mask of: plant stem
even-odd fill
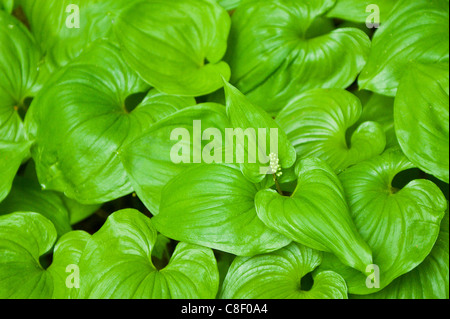
[[[281,189],[279,182],[278,182],[276,174],[273,174],[273,178],[276,186],[277,191],[280,195],[284,196],[283,191]]]

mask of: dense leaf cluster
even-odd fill
[[[83,0],[0,0],[0,298],[339,298],[449,298],[449,229],[448,198],[449,166],[449,0]],[[271,155],[273,173],[261,171],[270,150],[264,148],[264,156],[250,162],[251,141],[227,144],[228,129],[250,132],[277,132],[277,152]],[[380,28],[371,29],[366,25],[373,3],[380,12]],[[173,139],[174,129],[186,132],[188,140]],[[246,156],[243,162],[226,160],[230,154]],[[263,140],[268,147],[273,141],[268,133]]]

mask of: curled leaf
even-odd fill
[[[348,91],[337,89],[314,89],[300,95],[290,102],[279,114],[276,119],[280,126],[286,133],[289,139],[294,146],[300,158],[317,157],[325,161],[337,172],[357,163],[378,155],[385,149],[386,137],[380,124],[370,121],[361,123],[354,131],[350,139],[347,138],[347,130],[358,121],[362,113],[362,108],[360,100]]]
[[[3,11],[0,11],[0,120],[0,141],[7,141],[12,142],[25,140],[25,133],[22,120],[27,108],[26,99],[34,96],[39,87],[37,83],[39,73],[40,57],[40,53],[37,45],[34,39],[28,30],[19,20]]]
[[[76,292],[70,290],[71,284],[77,285],[70,280],[66,281],[71,273],[66,270],[76,268],[82,251],[89,238],[88,234],[80,231],[67,233],[58,241],[53,252],[53,262],[46,270],[41,266],[39,258],[50,251],[56,240],[57,235],[54,227],[51,222],[40,214],[34,213],[15,213],[1,216],[0,217],[0,297],[6,299],[47,299],[51,298],[64,299],[70,296],[76,296]]]
[[[447,201],[439,188],[431,181],[419,179],[411,181],[401,189],[397,189],[392,186],[392,181],[397,174],[415,166],[397,149],[391,149],[380,156],[356,165],[348,169],[339,176],[345,189],[350,208],[351,215],[360,234],[372,250],[373,254],[373,263],[379,268],[379,275],[371,285],[366,285],[368,276],[372,270],[367,274],[359,273],[337,262],[335,257],[330,255],[324,256],[324,263],[320,266],[324,269],[333,269],[344,277],[349,287],[349,292],[353,294],[368,294],[376,292],[387,286],[396,278],[410,271],[420,264],[430,252],[439,234],[439,226],[447,208]]]
[[[358,81],[360,89],[366,89],[384,95],[395,96],[401,79],[410,62],[427,63],[448,62],[449,58],[449,1],[407,0],[398,2],[389,17],[376,32],[373,38],[371,51],[367,64],[362,71]]]
[[[53,76],[51,81],[39,94],[33,102],[30,109],[31,114],[27,122],[28,132],[36,138],[36,144],[31,151],[36,164],[36,168],[40,182],[45,188],[64,192],[67,197],[75,199],[84,204],[98,204],[120,197],[132,192],[132,188],[118,155],[120,147],[134,139],[147,129],[157,120],[164,117],[163,113],[156,115],[158,109],[164,107],[166,114],[196,103],[192,98],[171,97],[152,91],[136,106],[127,107],[127,98],[132,94],[148,91],[148,86],[125,64],[117,47],[105,41],[98,41],[79,57]]]
[[[331,20],[324,18],[325,13],[334,6],[335,0],[298,1],[288,0],[254,0],[243,2],[233,15],[229,46],[226,58],[232,69],[231,82],[253,102],[272,114],[276,114],[281,109],[295,96],[307,90],[317,88],[346,88],[354,81],[364,65],[369,54],[370,40],[364,32],[355,28],[335,29]]]
[[[27,110],[26,98],[33,97],[38,87],[37,82],[39,73],[40,53],[35,41],[25,26],[14,17],[0,9],[0,125],[0,202],[6,197],[11,187],[12,182],[17,171],[22,162],[29,157],[29,150],[31,143],[27,141],[23,123],[23,118]],[[9,6],[13,3],[3,2]]]
[[[341,276],[336,273],[331,271],[319,272],[313,275],[314,284],[310,287],[302,287],[301,282],[302,278],[314,270],[321,262],[322,258],[321,253],[299,244],[293,243],[288,246],[272,253],[250,257],[237,257],[231,265],[223,284],[219,297],[226,299],[347,299],[347,288],[345,282]]]
[[[276,154],[278,160],[281,168],[289,168],[295,164],[296,156],[295,150],[285,134],[277,123],[264,110],[253,104],[238,90],[230,84],[225,83],[225,91],[227,110],[227,114],[230,120],[231,124],[235,130],[242,130],[248,139],[240,139],[236,136],[238,147],[244,148],[244,160],[241,164],[241,169],[244,175],[252,181],[256,183],[261,182],[267,175],[269,163],[269,154]]]
[[[44,63],[43,68],[45,72],[52,73],[67,64],[80,55],[89,44],[100,38],[112,38],[112,13],[116,14],[131,0],[105,0],[97,1],[75,0],[44,1],[36,0],[20,0],[20,5],[23,10],[35,38],[44,56]]]
[[[304,159],[299,162],[296,168],[298,179],[296,188],[290,197],[283,196],[272,190],[262,190],[257,193],[255,203],[258,216],[268,227],[299,243],[318,250],[332,252],[337,255],[340,260],[351,267],[364,271],[367,265],[372,263],[371,251],[358,233],[349,213],[347,204],[345,200],[343,188],[338,178],[328,165],[318,159]]]
[[[155,246],[157,238],[157,233],[150,219],[135,210],[129,209],[116,212],[110,216],[103,226],[92,238],[88,243],[81,259],[80,266],[86,285],[81,287],[80,295],[84,298],[107,299],[163,299],[172,298],[177,299],[214,298],[218,290],[219,278],[216,261],[211,249],[184,243],[178,244],[170,260],[169,264],[162,269],[156,269],[152,262],[152,252]]]
[[[377,94],[369,91],[359,91],[354,94],[361,100],[363,109],[360,118],[353,127],[355,129],[364,122],[372,121],[380,124],[386,136],[386,149],[394,147],[398,147],[398,142],[394,126],[394,98]]]
[[[92,236],[83,231],[73,231],[65,234],[58,240],[53,250],[53,259],[51,264],[47,270],[52,277],[53,281],[53,299],[74,299],[79,298],[80,286],[86,284],[83,281],[79,266],[80,259],[88,242]]]
[[[227,48],[227,41],[230,25],[230,18],[226,11],[214,0],[181,0],[165,1],[151,0],[149,1],[137,1],[122,12],[114,23],[116,35],[125,59],[129,65],[137,71],[143,79],[160,91],[171,94],[190,96],[199,96],[214,92],[223,86],[222,77],[229,79],[230,75],[230,68],[225,62],[221,61]]]
[[[431,252],[422,263],[411,271],[394,280],[391,284],[379,292],[374,294],[359,296],[351,296],[352,298],[383,299],[449,299],[449,216],[447,207],[447,212],[441,223],[439,236]]]

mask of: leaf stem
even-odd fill
[[[280,195],[284,196],[283,192],[278,181],[276,174],[272,174],[273,176],[273,180],[274,180],[277,191]]]

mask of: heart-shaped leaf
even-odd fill
[[[4,11],[0,11],[0,129],[0,201],[4,199],[9,191],[14,177],[20,165],[29,155],[29,150],[31,143],[27,142],[22,120],[27,108],[26,98],[34,96],[38,87],[37,83],[40,58],[39,50],[32,36],[22,23]]]
[[[372,42],[372,47],[369,59],[358,80],[360,88],[376,92],[383,95],[395,96],[400,81],[404,73],[408,68],[408,63],[412,61],[423,63],[449,62],[449,8],[448,1],[408,0],[397,3],[388,19],[376,32]]]
[[[41,215],[34,213],[17,213],[8,215],[0,216],[0,225],[1,239],[0,244],[2,253],[0,256],[1,260],[0,265],[1,272],[0,283],[0,292],[2,298],[19,298],[23,297],[34,298],[51,298],[53,285],[52,286],[51,276],[43,269],[39,263],[39,257],[49,251],[56,240],[56,232],[52,223]]]
[[[167,184],[163,191],[161,199],[160,213],[152,219],[158,231],[170,238],[205,246],[242,256],[251,256],[276,250],[289,244],[290,240],[265,226],[258,217],[255,210],[254,198],[258,190],[257,186],[246,179],[238,169],[222,165],[212,164],[192,168],[178,175]]]
[[[53,249],[53,259],[51,264],[47,269],[48,273],[52,276],[53,286],[53,294],[52,298],[57,299],[73,299],[78,298],[81,285],[85,284],[80,274],[79,262],[86,246],[91,237],[92,236],[83,231],[73,231],[68,233],[67,233],[60,238]]]
[[[53,224],[39,213],[14,213],[0,217],[0,298],[11,299],[45,299],[52,298],[61,299],[76,295],[76,282],[70,281],[71,270],[76,268],[82,251],[90,236],[86,233],[80,231],[67,233],[58,241],[53,252],[53,261],[49,268],[45,269],[41,266],[39,258],[50,251],[56,240],[57,235]],[[80,279],[74,278],[75,281]]]
[[[214,298],[218,290],[219,278],[216,261],[211,249],[179,242],[168,265],[162,269],[156,269],[152,262],[152,252],[157,239],[157,233],[150,219],[137,211],[128,209],[116,212],[110,216],[100,230],[91,237],[81,258],[80,267],[82,274],[82,278],[87,284],[81,287],[80,296],[87,298],[96,298],[120,299],[131,298],[140,299],[147,298],[163,299],[172,298],[177,299]]]
[[[330,254],[325,255],[322,268],[336,271],[344,277],[352,294],[367,294],[377,292],[385,287],[398,277],[410,271],[420,264],[430,252],[439,234],[439,226],[447,207],[447,201],[439,188],[433,183],[427,180],[418,179],[410,182],[400,190],[393,187],[391,182],[398,173],[415,167],[398,149],[391,149],[380,156],[356,165],[348,169],[339,176],[343,184],[354,222],[362,237],[372,249],[374,264],[379,268],[379,278],[374,278],[373,282],[374,286],[365,284],[369,277],[364,274],[344,266],[337,261],[335,257]],[[371,268],[368,275],[376,274]]]
[[[214,0],[177,0],[167,1],[151,0],[149,1],[137,1],[122,12],[115,22],[115,32],[121,47],[125,59],[148,83],[165,93],[190,96],[199,96],[214,92],[223,86],[222,76],[228,80],[230,76],[230,68],[226,63],[221,61],[227,47],[227,41],[230,25],[230,18],[226,11]]]
[[[364,32],[355,28],[334,29],[332,21],[322,17],[334,4],[335,0],[318,0],[314,1],[300,0],[254,0],[243,2],[233,15],[229,46],[226,58],[233,70],[231,82],[253,102],[270,113],[275,114],[281,109],[294,97],[300,93],[313,88],[346,88],[354,81],[364,65],[369,54],[370,40]]]
[[[41,51],[45,56],[45,71],[51,73],[78,57],[89,44],[97,39],[111,37],[112,35],[112,18],[113,14],[118,14],[126,4],[132,2],[129,0],[105,0],[97,1],[75,0],[43,1],[37,0],[20,0],[20,5],[24,12],[33,34],[36,39]]]
[[[434,176],[449,184],[449,64],[437,65],[426,65],[416,64],[410,66],[400,84],[395,102],[395,130],[402,150],[412,162],[424,171]]]
[[[0,11],[0,118],[0,140],[12,142],[25,140],[25,134],[23,126],[22,118],[26,112],[27,106],[24,99],[34,96],[39,87],[37,83],[39,73],[40,57],[39,50],[34,39],[28,30],[22,23],[12,16],[3,11]]]
[[[312,272],[321,262],[323,255],[319,252],[296,243],[293,243],[288,246],[272,253],[250,257],[237,257],[231,265],[224,282],[223,287],[220,293],[220,297],[226,299],[347,299],[347,288],[345,282],[341,276],[334,272],[330,271],[316,273],[313,275],[314,283],[312,287],[306,287],[302,286],[301,281],[304,276]]]
[[[328,165],[316,158],[310,158],[299,161],[296,168],[298,179],[296,188],[290,197],[283,196],[272,190],[268,189],[259,191],[256,196],[255,203],[258,216],[268,227],[299,243],[318,250],[332,252],[338,256],[341,261],[352,267],[363,271],[372,261],[371,251],[367,245],[360,237],[350,216],[345,198],[344,191],[338,178]]]
[[[225,91],[227,110],[227,114],[230,120],[231,124],[235,130],[242,130],[243,134],[246,134],[247,139],[236,137],[236,143],[238,147],[242,148],[244,154],[241,169],[245,176],[255,183],[261,182],[271,172],[269,154],[273,153],[277,155],[281,168],[289,168],[295,164],[296,156],[295,150],[285,134],[277,123],[264,110],[253,104],[238,90],[227,82],[225,85]],[[230,139],[235,138],[231,135]]]
[[[151,126],[157,118],[153,109],[166,108],[166,113],[194,104],[195,100],[191,98],[173,97],[169,98],[151,91],[141,104],[127,108],[127,97],[135,93],[148,90],[148,86],[123,61],[118,48],[108,42],[100,41],[92,44],[90,48],[55,75],[50,82],[39,94],[33,102],[30,109],[31,115],[27,116],[27,129],[37,140],[32,152],[40,182],[47,189],[57,190],[65,193],[67,197],[75,199],[85,204],[93,204],[102,203],[122,196],[133,191],[130,182],[117,154],[121,146],[134,139]]]
[[[447,208],[447,212],[441,223],[441,227],[439,236],[431,252],[422,263],[411,271],[394,280],[391,284],[379,292],[370,295],[352,296],[354,298],[383,299],[449,299],[449,217]]]
[[[158,215],[162,189],[171,179],[190,167],[204,163],[221,163],[225,160],[224,155],[225,148],[223,148],[225,136],[224,131],[230,125],[225,113],[225,109],[222,105],[207,103],[186,108],[160,121],[147,130],[143,135],[121,148],[120,157],[132,183],[134,190],[145,205],[154,215]]]
[[[337,89],[314,89],[300,95],[290,102],[279,114],[276,119],[294,146],[300,158],[311,157],[317,157],[324,160],[337,172],[357,163],[378,155],[385,149],[386,141],[385,135],[380,124],[373,122],[364,122],[356,128],[348,142],[347,139],[347,130],[358,121],[362,113],[362,108],[360,100],[348,91]]]

